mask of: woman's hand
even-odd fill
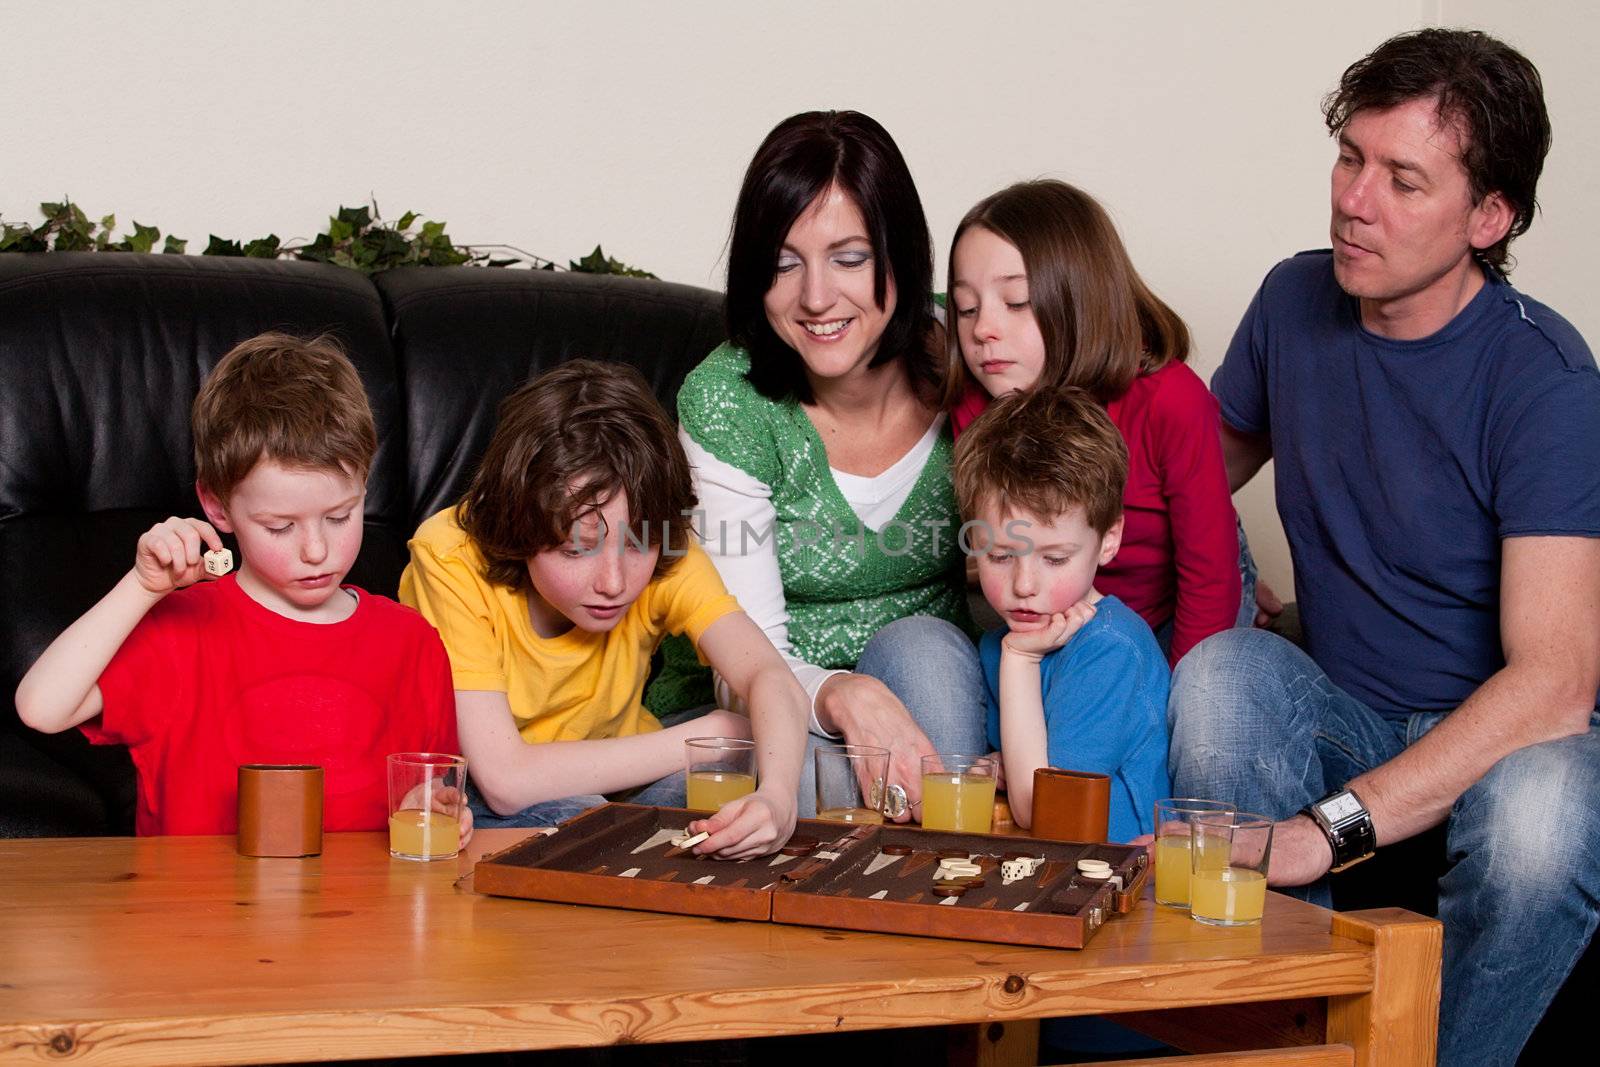
[[[762,789],[725,804],[713,816],[688,823],[690,833],[708,832],[711,836],[694,847],[695,853],[727,860],[743,860],[769,854],[777,850],[791,835],[796,824],[797,810],[794,796],[779,797]]]
[[[906,792],[906,809],[893,817],[892,821],[905,822],[915,817],[920,819],[921,789],[921,756],[935,754],[935,749],[903,704],[883,682],[870,676],[847,673],[830,677],[818,691],[817,699],[829,715],[836,731],[843,733],[847,744],[882,747],[890,752],[888,786],[898,785]]]

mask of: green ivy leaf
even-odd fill
[[[128,250],[141,253],[147,253],[151,251],[156,241],[160,236],[159,228],[142,225],[135,220],[133,224],[135,232],[127,238],[125,242],[128,246]]]
[[[166,237],[163,247],[163,254],[184,254],[186,251],[187,241],[170,235]]]
[[[397,224],[397,229],[404,231],[408,230],[418,217],[418,213],[409,211],[401,217]]]
[[[244,257],[244,249],[237,241],[224,239],[212,234],[209,238],[208,246],[200,254],[210,256],[233,257]]]
[[[255,258],[274,259],[279,256],[281,249],[280,239],[273,233],[265,237],[252,240],[243,245],[242,254],[247,257]]]
[[[365,206],[353,209],[340,206],[336,218],[350,227],[352,231],[361,231],[371,225],[372,219],[370,210]]]

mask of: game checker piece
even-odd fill
[[[553,834],[531,838],[485,858],[475,867],[474,888],[493,895],[718,917],[1063,948],[1081,948],[1103,923],[1131,909],[1149,872],[1146,850],[1132,846],[1065,842],[940,831],[893,825],[853,825],[802,820],[783,852],[744,861],[715,860],[680,848],[688,824],[704,814],[675,809],[610,803],[570,819]],[[1095,876],[1079,868],[1085,859]]]

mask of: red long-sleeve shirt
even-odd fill
[[[1222,456],[1219,405],[1200,378],[1185,364],[1172,362],[1156,372],[1138,377],[1125,393],[1106,405],[1129,450],[1129,476],[1124,495],[1125,526],[1121,548],[1112,562],[1101,568],[1094,584],[1101,593],[1118,597],[1155,629],[1173,620],[1174,628],[1168,662],[1175,663],[1200,640],[1234,625],[1241,597],[1236,521]],[[990,397],[976,386],[969,388],[952,413],[952,424],[957,435],[987,406]]]

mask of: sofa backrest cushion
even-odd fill
[[[686,376],[724,337],[721,294],[704,289],[644,279],[545,271],[418,267],[392,270],[375,278],[387,308],[406,414],[410,515],[413,525],[461,497],[495,427],[500,401],[525,380],[572,358],[591,358],[627,363],[639,369],[674,419],[676,394]]]

